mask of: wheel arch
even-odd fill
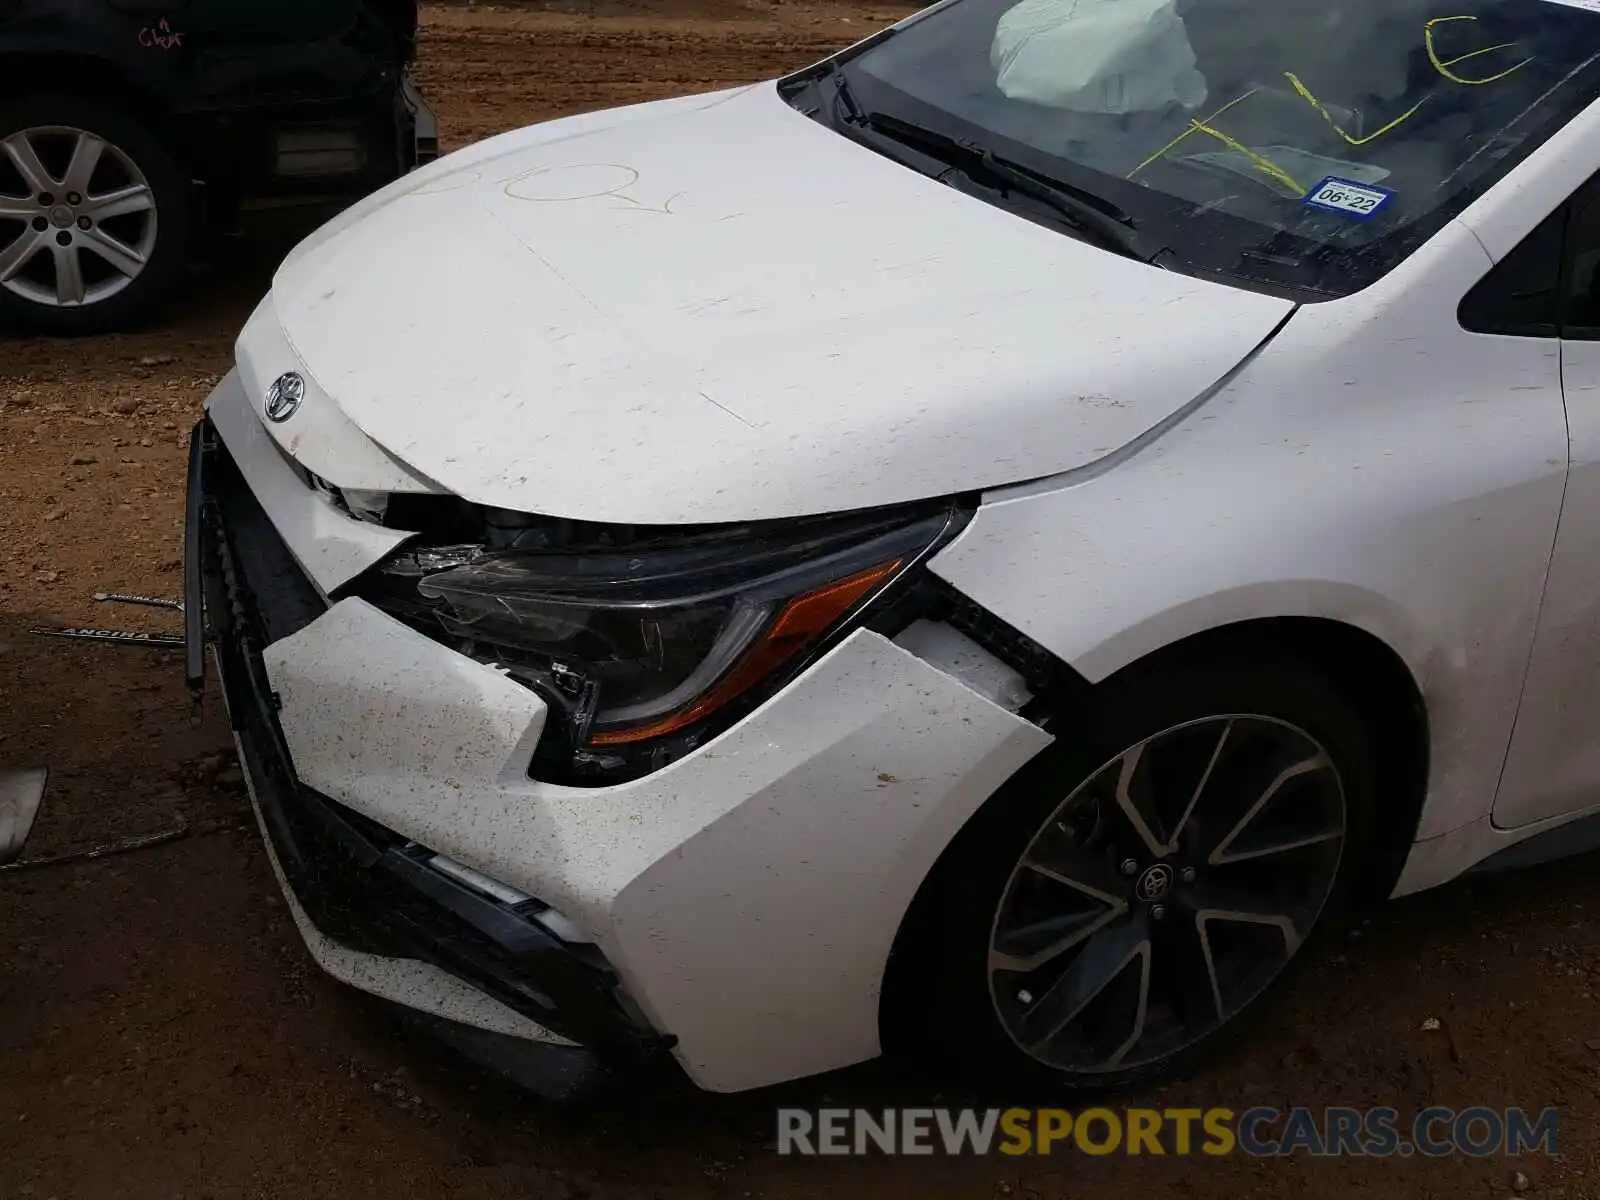
[[[1280,616],[1239,621],[1195,634],[1155,651],[1107,678],[1120,680],[1135,672],[1156,674],[1183,660],[1283,656],[1305,663],[1322,673],[1362,716],[1372,741],[1379,774],[1396,780],[1382,845],[1370,848],[1376,858],[1367,882],[1373,900],[1385,898],[1395,883],[1418,828],[1429,776],[1431,733],[1425,696],[1410,666],[1396,649],[1371,631],[1338,619],[1303,616]]]
[[[32,51],[0,51],[0,104],[34,94],[52,94],[76,97],[121,109],[145,126],[166,145],[169,152],[187,168],[191,155],[178,134],[169,106],[156,91],[137,81],[113,61],[100,56],[64,50]]]
[[[1363,872],[1361,898],[1370,903],[1387,898],[1398,879],[1419,825],[1429,774],[1429,724],[1425,697],[1411,669],[1395,648],[1373,633],[1341,620],[1304,616],[1279,616],[1240,620],[1195,633],[1152,651],[1095,682],[1086,682],[1069,697],[1045,709],[1050,724],[1066,725],[1093,720],[1095,695],[1114,681],[1120,686],[1143,675],[1156,678],[1180,665],[1242,657],[1253,659],[1289,658],[1319,671],[1364,716],[1380,776],[1396,780],[1379,844],[1368,847],[1371,867]],[[904,917],[886,965],[880,996],[880,1041],[888,1052],[914,1043],[916,1030],[905,1026],[904,1016],[919,1010],[910,1000],[927,945],[936,935],[934,898],[949,880],[949,865],[962,838],[959,831],[924,879]],[[968,826],[987,810],[987,803],[968,821]]]

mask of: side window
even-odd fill
[[[1562,333],[1565,338],[1600,340],[1600,176],[1584,186],[1574,197],[1570,205],[1563,287],[1565,303]]]
[[[1461,325],[1469,331],[1514,336],[1554,338],[1559,335],[1562,247],[1569,206],[1563,205],[1499,262],[1464,298],[1457,313]]]

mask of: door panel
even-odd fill
[[[1567,262],[1561,284],[1565,299],[1561,344],[1563,386],[1568,422],[1570,455],[1569,477],[1530,667],[1494,814],[1497,825],[1514,827],[1600,807],[1600,184],[1593,180],[1573,200],[1567,224]]]

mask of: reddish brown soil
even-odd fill
[[[1192,1161],[1141,1159],[794,1161],[770,1153],[772,1095],[557,1112],[480,1079],[443,1053],[399,1035],[382,1008],[320,976],[297,940],[256,840],[213,696],[204,725],[193,727],[174,654],[51,643],[26,633],[32,624],[125,623],[172,629],[168,614],[96,608],[95,589],[177,592],[184,436],[210,386],[229,366],[232,337],[302,224],[258,228],[199,281],[191,298],[149,332],[77,343],[0,342],[0,764],[50,764],[53,782],[30,854],[62,852],[190,821],[191,836],[159,848],[67,867],[0,875],[0,1197],[499,1197],[1104,1196],[1499,1197],[1510,1196],[1517,1166],[1539,1199],[1600,1197],[1600,1042],[1600,891],[1593,858],[1494,882],[1462,884],[1393,907],[1320,967],[1236,1051],[1200,1079],[1132,1100],[1155,1105],[1481,1104],[1563,1108],[1560,1160]],[[543,6],[455,5],[427,10],[420,73],[441,114],[447,146],[562,113],[749,81],[809,62],[899,14],[899,10],[754,0],[576,0]],[[794,1103],[926,1101],[923,1089],[873,1068],[784,1089]]]

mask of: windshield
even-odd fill
[[[1600,58],[1600,0],[1056,0],[950,0],[847,59],[841,70],[850,95],[847,117],[823,104],[824,117],[872,144],[874,116],[943,132],[1102,199],[1177,256],[1173,265],[1311,299],[1355,291],[1391,268],[1596,97]]]

